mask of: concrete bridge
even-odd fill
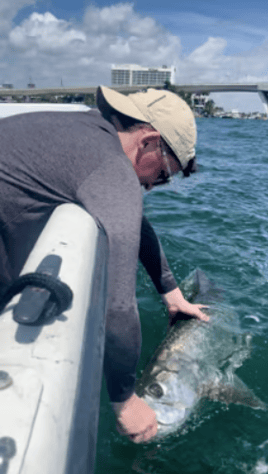
[[[180,91],[198,94],[216,92],[254,92],[258,93],[261,99],[264,104],[266,113],[268,112],[268,83],[238,84],[232,84],[174,84],[175,91],[180,92]],[[34,97],[48,95],[55,95],[60,96],[76,94],[74,95],[95,94],[97,88],[96,86],[90,87],[74,87],[66,88],[62,87],[58,88],[34,89],[29,88],[27,89],[14,89],[0,88],[0,97],[5,97],[9,96],[16,97]],[[111,87],[120,92],[136,92],[142,89],[154,86],[141,85],[139,86],[125,86]],[[157,88],[163,88],[159,86],[155,86]]]
[[[216,92],[257,92],[262,100],[266,114],[268,114],[268,83],[257,83],[253,84],[210,84],[182,85],[175,85],[177,91],[181,91],[198,94]]]

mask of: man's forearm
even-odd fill
[[[177,286],[176,281],[170,269],[166,258],[160,243],[151,225],[145,216],[143,216],[142,221],[140,246],[139,257],[142,263],[152,280],[157,290],[160,294],[164,294],[174,290]]]

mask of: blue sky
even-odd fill
[[[1,0],[0,9],[0,83],[11,82],[17,87],[25,87],[30,77],[40,87],[67,86],[76,86],[104,84],[109,86],[111,64],[134,63],[149,66],[176,65],[176,83],[257,82],[268,82],[268,45],[267,2],[260,0],[253,2],[230,0],[208,0],[154,1],[142,0],[121,3],[109,1],[88,2],[84,0]],[[263,106],[257,94],[229,94],[211,94],[215,102],[226,110],[237,109],[246,111],[253,110],[264,111]]]

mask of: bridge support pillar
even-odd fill
[[[258,92],[260,97],[263,103],[266,116],[268,115],[268,89],[267,91],[261,90],[259,91]]]

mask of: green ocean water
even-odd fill
[[[201,268],[212,281],[225,290],[224,295],[226,302],[235,308],[243,331],[253,334],[251,355],[236,372],[258,397],[268,404],[268,215],[268,121],[246,120],[198,119],[198,142],[197,153],[199,165],[199,173],[187,179],[176,177],[171,185],[156,189],[144,195],[145,213],[156,230],[178,283],[197,267]],[[268,473],[268,413],[236,405],[224,406],[217,402],[209,402],[209,411],[198,419],[192,428],[176,434],[160,443],[152,443],[148,445],[135,445],[120,436],[115,429],[115,419],[110,407],[105,385],[103,383],[95,474],[132,474],[136,473],[149,474],[208,474]],[[167,328],[167,314],[148,276],[140,266],[138,272],[137,291],[143,339],[141,359],[138,368],[139,375],[157,346],[165,336]]]

